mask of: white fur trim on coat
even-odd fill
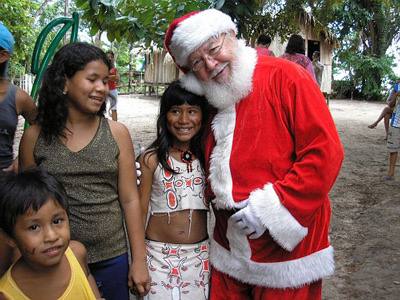
[[[235,106],[233,105],[226,109],[218,112],[218,113],[214,118],[212,124],[212,128],[216,142],[216,144],[212,152],[210,159],[209,178],[215,197],[213,201],[214,204],[217,209],[225,209],[229,210],[235,208],[241,208],[245,206],[244,202],[237,203],[233,200],[232,191],[233,185],[231,172],[229,162],[231,156],[231,152],[236,121],[236,113]]]
[[[251,211],[262,223],[268,230],[273,239],[282,247],[291,252],[297,245],[308,233],[308,229],[300,224],[286,208],[286,207],[282,205],[280,200],[274,189],[272,184],[267,184],[261,189],[254,190],[249,197],[249,206]]]
[[[224,32],[228,32],[231,30],[237,33],[237,28],[236,26],[229,16],[216,9],[208,9],[193,15],[179,23],[175,29],[172,36],[170,46],[171,52],[175,58],[176,63],[181,66],[187,66],[187,60],[190,54],[196,50],[210,38]]]
[[[229,275],[237,280],[254,285],[273,288],[299,288],[333,274],[335,269],[334,262],[333,247],[331,246],[301,258],[283,262],[263,263],[255,262],[246,257],[241,257],[234,254],[238,253],[231,252],[226,249],[213,240],[211,241],[210,256],[211,264],[218,270]]]

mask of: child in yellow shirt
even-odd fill
[[[7,241],[12,247],[17,247],[20,252],[21,256],[0,279],[0,293],[7,299],[23,300],[28,299],[38,299],[42,300],[53,299],[92,299],[101,298],[93,278],[89,273],[86,261],[86,249],[82,244],[76,241],[70,241],[70,233],[65,192],[61,184],[53,177],[38,167],[18,174],[8,172],[0,175],[0,226]]]

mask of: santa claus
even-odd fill
[[[217,110],[210,127],[210,132],[206,139],[206,156],[209,187],[207,194],[212,202],[216,219],[211,245],[210,257],[213,268],[211,278],[211,299],[321,299],[322,278],[334,273],[333,249],[328,237],[331,210],[328,194],[338,174],[343,158],[343,150],[334,123],[317,84],[303,68],[291,62],[277,58],[257,55],[255,50],[236,38],[237,28],[228,15],[213,9],[198,12],[193,12],[173,21],[166,32],[165,45],[176,63],[185,74],[182,81],[185,88],[200,95],[204,95]]]

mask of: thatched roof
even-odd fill
[[[334,47],[338,47],[339,43],[337,39],[330,30],[315,18],[312,14],[307,12],[304,9],[303,11],[299,13],[299,23],[305,27],[310,27],[312,32],[318,36],[324,41]]]

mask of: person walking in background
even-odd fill
[[[206,173],[208,180],[205,197],[212,203],[215,216],[215,226],[210,246],[211,276],[210,299],[322,299],[322,278],[334,274],[333,250],[328,237],[331,210],[328,194],[339,172],[343,159],[343,149],[334,123],[316,82],[298,66],[283,59],[258,56],[255,50],[236,38],[237,28],[229,16],[217,10],[211,9],[198,12],[192,12],[173,21],[166,32],[165,45],[179,68],[186,74],[180,79],[184,88],[196,94],[205,96],[209,103],[218,110],[212,120],[205,142]]]
[[[269,36],[262,34],[258,37],[258,38],[256,42],[256,50],[258,55],[264,55],[271,56],[275,56],[272,50],[269,49],[269,47],[271,43],[271,39]]]
[[[14,48],[14,38],[6,26],[0,22],[0,170],[18,172],[18,158],[14,159],[13,148],[14,139],[18,122],[18,116],[22,115],[30,125],[32,124],[37,114],[36,106],[30,96],[25,92],[11,83],[7,75],[8,64]]]
[[[312,63],[316,79],[319,86],[321,87],[323,71],[324,71],[324,66],[320,61],[320,52],[318,51],[314,51],[314,52],[312,55]]]
[[[150,291],[145,299],[154,300],[162,299],[169,300],[180,299],[195,300],[208,299],[210,269],[209,265],[209,244],[207,228],[207,214],[209,206],[204,196],[205,179],[204,166],[204,155],[201,142],[204,129],[207,123],[208,104],[206,99],[191,93],[181,88],[179,80],[170,84],[161,98],[159,115],[157,121],[157,138],[140,157],[142,174],[139,188],[141,196],[142,211],[144,219],[149,215],[148,224],[146,230],[148,263],[152,282]],[[175,273],[174,269],[180,270]]]
[[[312,63],[310,59],[305,55],[305,42],[302,36],[296,34],[290,35],[284,54],[280,57],[293,62],[303,67],[311,76],[317,82],[315,75]]]
[[[389,96],[386,101],[387,104],[382,110],[376,121],[369,125],[368,124],[368,128],[372,129],[376,128],[376,127],[382,119],[384,120],[385,136],[385,140],[387,140],[389,128],[389,123],[393,113],[394,108],[396,104],[396,101],[393,101],[393,94],[396,93],[396,84],[395,86],[391,91]],[[398,87],[400,83],[400,78],[397,82],[397,87]]]
[[[86,43],[72,43],[61,48],[55,55],[52,63],[46,71],[39,94],[37,123],[26,130],[23,135],[20,147],[20,164],[23,169],[39,165],[52,174],[62,183],[67,192],[70,216],[71,236],[85,245],[88,251],[89,267],[104,298],[108,300],[127,300],[129,296],[128,285],[140,295],[146,294],[150,287],[147,267],[142,218],[134,168],[134,151],[130,134],[123,124],[104,118],[108,89],[110,63],[106,55],[101,49]],[[127,240],[129,242],[132,262],[129,269]],[[124,228],[126,224],[127,236]]]
[[[53,176],[38,168],[36,168],[15,174],[10,172],[0,179],[0,228],[7,236],[7,242],[18,248],[21,256],[0,279],[0,293],[10,300],[29,299],[58,299],[73,300],[77,299],[88,300],[100,299],[100,294],[93,277],[90,273],[87,264],[87,255],[85,247],[79,242],[70,240],[70,232],[67,208],[67,197],[61,184]]]
[[[388,100],[388,107],[394,107],[393,114],[388,131],[387,140],[387,148],[389,152],[389,165],[388,172],[387,176],[385,176],[384,180],[393,180],[395,173],[395,168],[398,156],[398,152],[400,151],[400,104],[397,100],[397,97],[400,96],[400,79],[394,86],[394,87]]]
[[[117,111],[118,94],[117,87],[118,82],[120,78],[118,72],[117,68],[115,66],[115,56],[113,51],[109,50],[108,52],[107,50],[107,56],[110,61],[111,65],[111,69],[110,70],[108,83],[109,89],[108,99],[110,107],[109,109],[111,113],[112,120],[116,121],[118,120]]]

